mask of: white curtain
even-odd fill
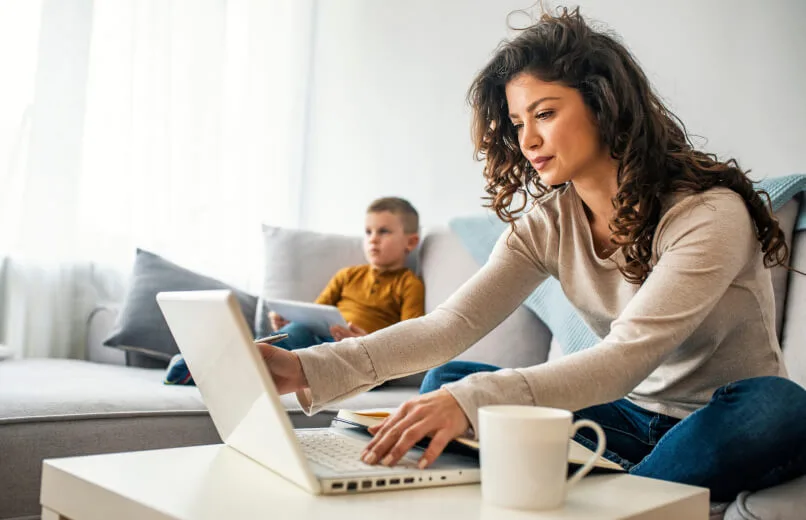
[[[15,190],[3,191],[3,225],[0,229],[0,252],[6,257],[4,325],[5,342],[17,356],[82,357],[86,317],[97,303],[121,300],[136,247],[153,251],[181,265],[253,292],[259,289],[262,251],[260,223],[296,226],[305,131],[314,0],[43,0],[33,99],[19,117],[13,156],[2,165]]]

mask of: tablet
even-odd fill
[[[312,332],[318,336],[331,336],[330,327],[333,325],[339,325],[347,328],[347,323],[336,306],[326,305],[289,300],[269,299],[265,299],[265,305],[269,310],[273,311],[283,317],[287,321],[301,324],[309,328]]]

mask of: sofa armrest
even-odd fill
[[[87,327],[87,342],[86,349],[88,361],[107,364],[122,365],[126,365],[125,352],[122,350],[104,346],[103,341],[110,335],[115,323],[119,309],[113,306],[99,306],[94,309],[88,318]]]

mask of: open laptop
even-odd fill
[[[479,482],[480,474],[477,459],[457,454],[445,453],[427,469],[419,470],[416,465],[423,450],[414,447],[395,467],[369,466],[360,461],[360,454],[369,440],[367,434],[357,429],[333,427],[294,430],[252,336],[236,299],[230,291],[159,292],[157,300],[221,438],[228,445],[313,494],[336,494],[406,488],[441,486]]]

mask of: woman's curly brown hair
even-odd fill
[[[508,117],[505,87],[510,80],[522,73],[532,74],[543,81],[560,83],[578,90],[593,115],[602,141],[618,164],[618,191],[613,201],[615,212],[610,224],[611,240],[621,248],[627,263],[618,268],[630,283],[642,284],[651,271],[651,244],[661,213],[661,201],[664,195],[674,192],[701,192],[716,186],[728,187],[742,197],[754,222],[758,239],[761,244],[766,268],[783,264],[788,255],[784,234],[765,202],[769,203],[769,194],[754,190],[753,183],[733,159],[721,161],[714,155],[695,150],[681,121],[664,106],[631,53],[612,36],[592,29],[576,9],[560,8],[556,16],[544,13],[537,23],[523,30],[516,38],[500,45],[495,55],[474,80],[467,98],[473,110],[473,137],[476,159],[485,160],[486,206],[493,209],[500,219],[511,224],[524,210],[528,201],[548,193],[552,188],[541,183],[539,175],[521,153],[516,131]],[[516,196],[523,201],[514,205]]]

